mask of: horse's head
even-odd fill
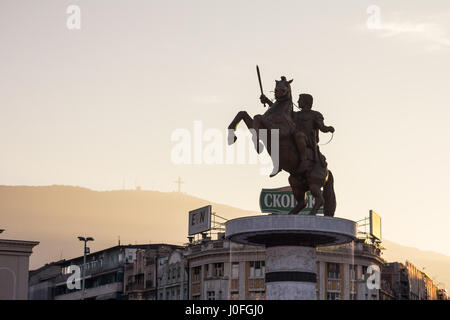
[[[281,100],[292,99],[291,92],[291,88],[290,83],[292,83],[293,79],[292,79],[288,81],[283,75],[280,80],[275,80],[276,84],[275,89],[275,96],[276,100]]]

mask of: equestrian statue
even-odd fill
[[[309,191],[316,201],[309,215],[316,215],[319,209],[323,205],[323,211],[325,216],[333,217],[336,209],[336,203],[333,174],[328,168],[325,156],[320,152],[318,144],[319,140],[319,131],[334,133],[334,127],[324,125],[324,119],[321,113],[312,109],[313,97],[308,94],[300,94],[298,104],[300,111],[294,112],[290,83],[294,80],[288,80],[283,76],[276,83],[274,91],[275,101],[273,102],[263,94],[259,68],[257,69],[261,92],[260,102],[269,106],[268,110],[263,114],[256,115],[252,118],[246,111],[239,111],[229,126],[228,144],[233,144],[237,138],[233,132],[242,120],[252,132],[256,151],[260,154],[266,148],[270,156],[274,159],[274,152],[278,151],[278,167],[275,166],[274,170],[270,176],[274,176],[283,170],[289,173],[289,182],[297,204],[288,214],[298,214],[307,206],[306,199],[306,192]],[[272,148],[272,129],[277,129],[278,137],[278,148]]]

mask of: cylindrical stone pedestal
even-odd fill
[[[266,249],[266,273],[265,277],[266,287],[266,300],[316,300],[316,271],[316,247],[343,244],[356,239],[357,230],[355,221],[338,218],[315,216],[285,215],[266,215],[240,218],[227,221],[226,226],[226,238],[234,242],[249,245],[264,245]]]
[[[297,300],[316,300],[316,249],[312,247],[296,246],[274,246],[266,248],[266,300],[286,300],[290,299]]]

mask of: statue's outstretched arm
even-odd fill
[[[316,117],[316,125],[319,130],[324,133],[330,132],[334,133],[335,129],[331,126],[326,126],[324,123],[324,119],[322,115],[320,113],[320,116]]]

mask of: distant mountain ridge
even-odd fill
[[[119,237],[122,244],[147,243],[161,243],[182,244],[187,241],[188,211],[208,204],[212,205],[214,211],[228,219],[261,214],[221,204],[214,203],[183,193],[139,190],[95,191],[86,188],[70,186],[52,185],[54,186],[0,186],[0,227],[7,230],[1,237],[6,238],[40,241],[31,258],[30,269],[38,268],[46,263],[64,258],[71,258],[82,254],[82,245],[77,239],[77,235],[89,235],[96,239],[91,245],[91,250],[96,251],[118,244]],[[437,276],[437,282],[450,284],[450,257],[442,254],[403,246],[384,239],[384,257],[389,261],[411,261],[420,268],[425,267],[425,271],[431,276]]]
[[[53,185],[55,186],[0,186],[0,224],[6,231],[1,237],[41,241],[40,245],[36,247],[31,259],[31,267],[35,268],[48,262],[80,255],[81,246],[76,237],[80,235],[94,236],[95,240],[91,245],[92,250],[98,250],[118,244],[119,236],[122,244],[157,242],[180,244],[187,243],[188,211],[212,203],[213,210],[222,216],[229,219],[237,217],[253,215],[257,213],[207,201],[184,193],[137,190],[95,191],[80,187]]]

